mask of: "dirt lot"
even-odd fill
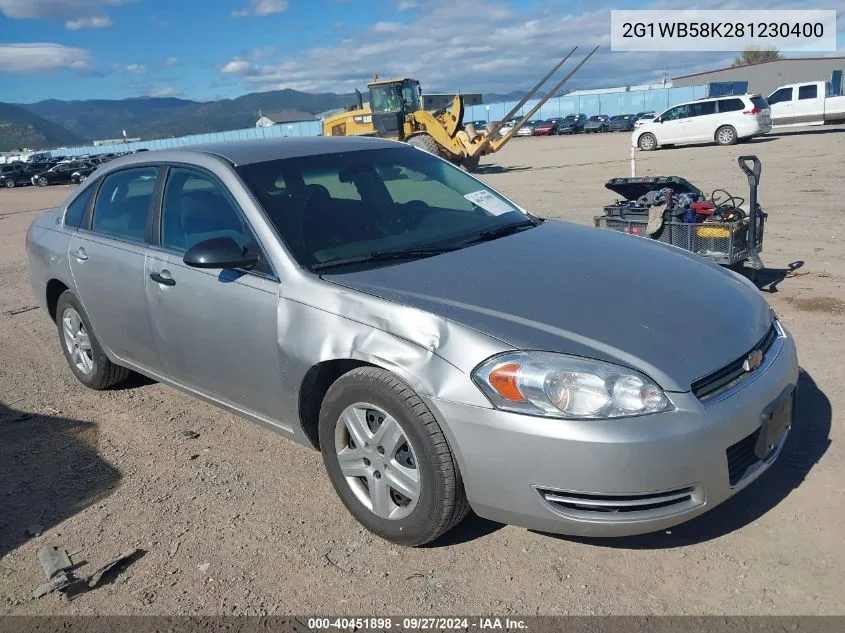
[[[767,266],[765,294],[797,339],[803,370],[797,427],[776,466],[739,496],[697,520],[662,533],[625,540],[583,541],[540,534],[470,518],[450,539],[416,551],[395,547],[364,533],[335,498],[318,454],[166,387],[138,379],[124,389],[95,394],[76,383],[64,362],[53,323],[35,305],[26,280],[24,234],[36,211],[61,201],[70,188],[0,190],[0,613],[295,614],[646,614],[845,614],[845,448],[845,365],[845,232],[844,127],[775,134],[750,144],[669,149],[639,155],[638,174],[682,175],[704,189],[723,187],[745,196],[747,185],[735,162],[740,153],[757,153],[763,161],[761,201],[770,214],[764,257]],[[482,177],[529,209],[586,224],[612,196],[603,186],[608,177],[629,175],[628,134],[516,139],[484,169]],[[113,582],[65,603],[53,595],[34,601],[28,595],[43,577],[35,552],[43,542],[64,547],[90,569],[135,546],[146,552]],[[543,271],[552,284],[556,276],[579,272]],[[798,261],[797,276],[785,274]]]

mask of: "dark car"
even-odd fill
[[[43,172],[32,175],[31,179],[32,185],[44,186],[56,184],[62,184],[77,183],[82,181],[95,170],[97,166],[90,163],[76,161],[60,163]]]
[[[534,128],[533,134],[536,136],[547,135],[549,136],[557,134],[558,125],[562,119],[558,118],[553,118],[546,120],[537,122]]]
[[[609,131],[633,131],[636,119],[636,115],[618,115],[611,117],[609,124]]]
[[[50,168],[50,165],[45,163],[30,163],[18,162],[7,165],[3,165],[4,169],[0,174],[0,186],[11,188],[18,186],[30,185],[32,176],[45,171]]]
[[[574,134],[582,132],[587,119],[585,114],[580,114],[574,115],[568,115],[559,122],[557,130],[557,134]]]
[[[603,132],[607,132],[610,124],[610,117],[602,114],[591,116],[586,122],[583,129],[584,133],[594,132],[592,133]]]

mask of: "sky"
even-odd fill
[[[231,98],[251,92],[287,88],[311,92],[350,92],[365,85],[376,72],[382,77],[409,76],[419,79],[425,92],[503,92],[528,89],[573,46],[578,45],[583,53],[596,44],[602,47],[566,87],[571,88],[609,87],[660,81],[667,71],[670,77],[730,65],[734,53],[626,53],[609,51],[610,8],[749,8],[745,0],[700,0],[682,3],[667,0],[0,0],[0,102],[28,103],[51,98],[67,100],[134,98],[148,96],[170,96],[198,100]],[[766,0],[766,8],[833,8],[838,2]],[[845,11],[838,12],[838,54],[845,55]]]

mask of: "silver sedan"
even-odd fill
[[[794,342],[750,281],[682,250],[641,238],[537,217],[445,160],[404,144],[367,138],[314,138],[238,142],[132,155],[101,166],[58,208],[38,217],[27,232],[28,268],[33,294],[54,322],[69,367],[82,384],[97,390],[115,386],[135,370],[321,450],[330,479],[344,505],[367,529],[398,544],[419,545],[433,540],[460,522],[471,509],[489,519],[551,532],[612,537],[664,529],[713,508],[762,474],[777,457],[792,425],[798,369]]]

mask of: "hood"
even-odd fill
[[[643,371],[668,391],[688,391],[693,382],[742,356],[764,337],[773,320],[769,307],[750,282],[691,253],[643,238],[549,219],[537,228],[434,257],[351,273],[324,275],[326,281],[430,312],[491,336],[514,348],[553,351],[616,362]]]

